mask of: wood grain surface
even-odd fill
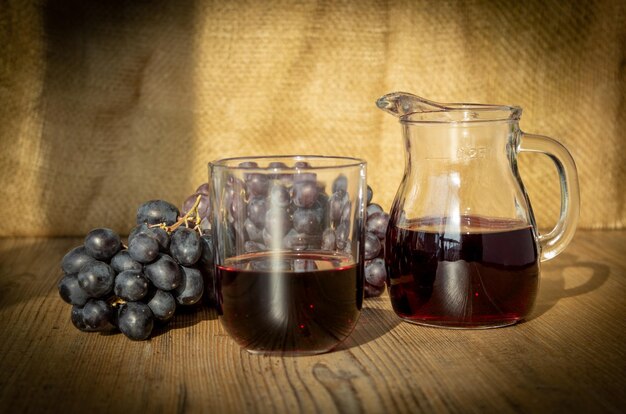
[[[398,412],[622,412],[626,410],[625,380],[626,304],[626,232],[579,232],[568,250],[555,260],[542,264],[542,281],[536,306],[530,320],[512,327],[490,330],[449,330],[421,327],[402,322],[392,312],[387,296],[367,300],[356,330],[336,351],[324,355],[300,357],[272,357],[251,355],[239,348],[222,329],[214,311],[201,308],[177,316],[168,330],[158,331],[151,341],[132,342],[120,334],[81,333],[69,321],[70,307],[59,298],[56,286],[60,273],[59,262],[66,251],[80,243],[80,239],[0,239],[0,413],[27,412],[135,412],[163,413],[186,412],[252,413],[341,412],[393,413]]]

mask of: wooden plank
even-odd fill
[[[624,352],[626,312],[626,231],[602,232],[579,232],[568,250],[556,259],[543,264],[540,291],[535,310],[528,321],[509,328],[476,331],[427,328],[401,322],[392,311],[387,296],[367,300],[357,328],[348,340],[331,354],[302,357],[272,357],[251,355],[240,349],[222,329],[213,310],[200,308],[178,315],[168,329],[161,329],[150,341],[132,342],[120,334],[79,333],[69,322],[69,306],[60,299],[56,290],[60,259],[80,239],[0,239],[0,412],[113,412],[206,412],[213,409],[223,412],[484,412],[585,411],[622,412],[626,409]]]

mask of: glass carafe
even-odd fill
[[[566,148],[551,138],[523,133],[518,126],[522,108],[511,106],[468,104],[440,104],[406,93],[392,93],[379,98],[377,106],[400,118],[406,150],[404,175],[391,208],[386,244],[386,261],[389,291],[394,311],[404,320],[418,324],[454,328],[486,328],[510,325],[527,317],[532,309],[538,289],[540,262],[555,257],[567,246],[574,234],[579,212],[579,195],[575,163]],[[539,234],[528,198],[518,172],[517,155],[524,151],[546,154],[555,162],[560,177],[561,209],[559,221],[553,230],[546,234]]]

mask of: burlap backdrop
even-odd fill
[[[137,203],[152,198],[165,198],[178,203],[207,177],[207,161],[224,156],[284,153],[342,154],[366,158],[369,163],[369,181],[375,191],[375,200],[388,209],[402,173],[404,157],[399,124],[374,106],[376,97],[396,89],[409,91],[436,100],[519,104],[525,109],[521,124],[524,130],[556,137],[570,149],[578,164],[582,195],[581,226],[588,228],[622,228],[626,222],[624,148],[625,107],[624,48],[626,23],[624,1],[585,2],[573,1],[320,1],[316,2],[206,1],[47,1],[0,0],[0,209],[2,216],[0,235],[79,235],[96,226],[108,226],[124,233],[131,227]],[[559,201],[557,179],[553,166],[544,157],[523,155],[520,168],[541,226],[549,226],[556,219]]]

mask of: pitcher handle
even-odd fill
[[[545,261],[554,258],[564,250],[574,236],[579,216],[580,201],[577,169],[573,158],[568,150],[556,140],[545,136],[523,133],[519,151],[541,153],[550,157],[556,166],[559,175],[561,194],[561,203],[559,220],[553,229],[547,234],[539,235],[539,242],[541,249],[541,260]]]

